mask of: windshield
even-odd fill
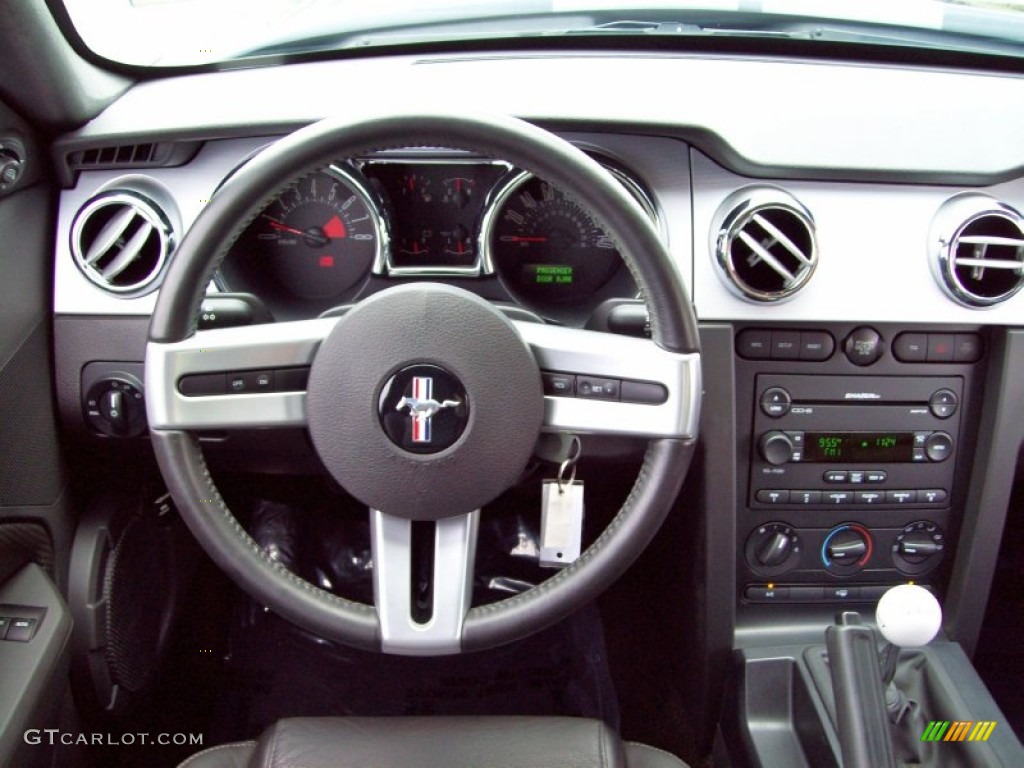
[[[131,65],[172,66],[223,63],[257,56],[444,42],[456,43],[476,40],[575,35],[768,36],[884,44],[1024,55],[1024,0],[702,0],[448,0],[375,0],[366,3],[349,0],[63,0],[72,22],[85,44],[103,58]]]

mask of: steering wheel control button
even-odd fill
[[[623,380],[621,384],[621,401],[624,402],[653,405],[665,403],[668,398],[668,391],[662,384],[650,382]]]
[[[542,372],[542,377],[545,395],[569,397],[574,397],[576,376],[569,374]]]
[[[577,397],[584,398],[618,401],[620,397],[620,381],[616,379],[597,378],[586,376],[578,376],[576,383]]]
[[[778,418],[783,416],[788,413],[792,405],[792,398],[788,391],[780,387],[773,387],[764,391],[760,399],[760,406],[763,413],[768,416],[774,418]]]
[[[381,426],[394,444],[411,453],[430,454],[445,450],[455,443],[464,432],[470,418],[470,405],[468,396],[460,381],[448,371],[438,366],[417,365],[405,368],[390,378],[381,391],[378,408]]]
[[[844,352],[848,360],[855,365],[863,367],[871,365],[881,358],[884,351],[884,343],[882,337],[873,327],[861,327],[854,330],[847,338],[844,343]]]
[[[927,437],[925,441],[924,448],[925,453],[929,461],[934,462],[941,462],[947,460],[952,453],[953,447],[953,442],[952,438],[948,433],[942,432],[934,432]]]
[[[221,395],[225,394],[227,390],[227,378],[225,373],[214,373],[210,374],[196,374],[183,376],[178,383],[178,391],[184,396],[198,396]]]
[[[332,477],[362,504],[397,518],[431,521],[464,515],[486,505],[517,482],[531,458],[539,436],[545,405],[541,374],[534,354],[510,321],[489,302],[461,288],[435,283],[406,283],[371,295],[342,316],[317,350],[309,376],[306,400],[310,436],[317,454]]]
[[[310,367],[297,367],[295,368],[278,369],[274,371],[275,384],[277,391],[306,391],[310,371]]]
[[[942,389],[934,392],[929,401],[929,408],[932,414],[938,418],[943,419],[951,417],[956,411],[958,404],[958,399],[956,395],[952,390],[946,389]]]

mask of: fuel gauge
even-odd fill
[[[464,208],[471,202],[474,196],[475,188],[475,182],[473,179],[463,176],[446,177],[443,182],[444,186],[444,192],[442,198],[442,203],[458,208]]]

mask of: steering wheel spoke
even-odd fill
[[[371,535],[375,602],[380,620],[382,651],[409,655],[438,655],[460,653],[463,623],[471,604],[475,555],[480,511],[430,522],[413,521],[371,509]]]
[[[570,378],[562,383],[570,390],[556,395],[548,388],[545,400],[543,431],[617,435],[650,438],[694,438],[697,433],[701,387],[699,354],[669,352],[648,339],[516,321],[517,329],[532,351],[543,374],[560,374]]]
[[[191,429],[195,430],[303,426],[307,424],[305,376],[321,343],[337,323],[337,317],[313,320],[200,331],[181,341],[169,343],[148,342],[146,358],[146,376],[149,422],[152,429]]]

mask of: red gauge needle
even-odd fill
[[[506,242],[534,242],[539,243],[548,241],[548,237],[536,236],[501,236],[499,240]]]
[[[290,233],[296,235],[301,236],[305,233],[297,229],[288,226],[283,223],[265,215],[262,217],[269,221],[272,228],[281,231]]]

